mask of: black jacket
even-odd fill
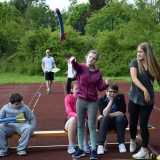
[[[120,111],[125,114],[126,112],[126,106],[125,99],[123,94],[118,94],[116,97],[117,112],[118,111]],[[103,117],[103,111],[107,105],[108,103],[106,99],[106,95],[107,97],[106,93],[103,97],[99,98],[98,103],[100,113]],[[128,121],[126,115],[123,116],[126,118],[126,128],[128,125]]]

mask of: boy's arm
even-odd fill
[[[25,112],[25,116],[26,120],[28,120],[30,125],[32,126],[33,130],[36,128],[36,118],[33,113],[27,105],[27,108]]]
[[[119,110],[113,113],[111,113],[110,112],[109,117],[116,117],[122,115],[120,116],[124,116],[126,112],[126,106],[125,99],[123,94],[120,94],[118,95],[119,101],[118,105],[117,103],[118,107],[117,105],[118,109]]]
[[[103,116],[103,111],[106,106],[106,105],[104,101],[104,96],[100,98],[99,97],[98,102],[99,110],[101,115]]]
[[[109,113],[109,117],[115,117],[120,116],[124,116],[124,113],[120,111],[117,111],[113,113]]]
[[[4,109],[4,107],[2,107],[0,111],[0,119],[2,119],[6,118],[6,113]]]

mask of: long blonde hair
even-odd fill
[[[152,49],[151,45],[149,43],[145,42],[138,45],[138,47],[142,49],[145,53],[146,54],[145,59],[145,60],[147,63],[148,68],[149,72],[154,78],[159,79],[160,77],[160,65],[157,60]],[[138,68],[138,69],[141,75],[144,70],[143,66],[141,61],[139,59],[137,54]]]

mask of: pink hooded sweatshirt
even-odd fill
[[[67,118],[73,117],[77,118],[76,107],[76,101],[77,99],[71,94],[70,94],[66,96],[64,101],[67,115]],[[86,119],[88,119],[88,116],[86,112],[86,117],[85,115]]]

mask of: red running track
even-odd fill
[[[64,99],[66,95],[65,87],[66,83],[53,83],[52,88],[52,94],[48,95],[46,93],[46,89],[45,82],[41,84],[24,84],[4,85],[0,85],[0,104],[1,108],[4,104],[8,103],[9,95],[14,92],[20,92],[24,97],[24,103],[29,106],[34,113],[37,119],[37,125],[36,130],[63,130],[64,126],[64,120],[66,116],[64,104]],[[56,150],[48,151],[28,151],[27,156],[23,157],[19,156],[15,153],[11,153],[7,156],[2,159],[6,160],[20,160],[24,159],[33,160],[37,159],[38,160],[70,160],[73,158],[67,152],[67,148],[65,149]],[[156,128],[156,131],[150,133],[150,137],[149,146],[151,150],[150,152],[154,152],[160,155],[160,146],[159,148],[160,136],[159,138],[160,128],[158,122],[160,122],[160,93],[155,92],[155,105],[150,118],[149,123]],[[67,137],[51,137],[47,138],[31,138],[28,146],[36,146],[53,145],[68,144],[68,140]],[[118,144],[117,147],[112,148],[108,148],[107,152],[103,155],[98,156],[98,160],[123,159],[129,159],[132,157],[132,153],[130,153],[128,147],[127,149],[128,153],[120,154],[118,150]],[[130,83],[124,82],[116,82],[119,87],[119,92],[125,94],[126,104],[128,104],[128,94]],[[117,138],[116,135],[107,135],[107,141],[111,143],[113,142],[117,142]],[[8,141],[10,146],[17,146],[18,140],[16,139],[12,139]],[[84,157],[79,158],[82,160],[89,160],[89,153]],[[125,138],[127,142],[131,139],[127,133]],[[104,93],[100,92],[98,96],[102,96]],[[77,143],[77,137],[74,142]],[[128,117],[128,111],[127,114]]]

